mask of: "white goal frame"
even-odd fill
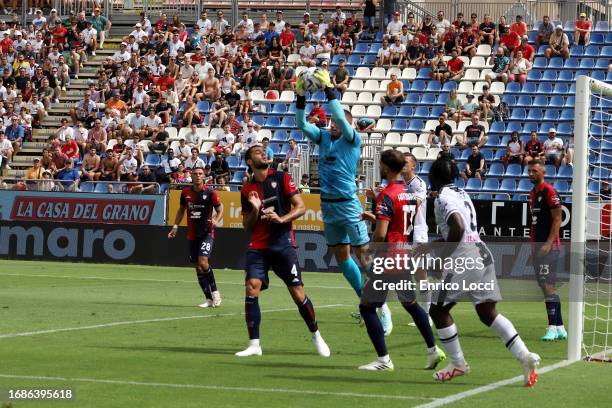
[[[569,295],[568,360],[573,361],[580,360],[582,356],[584,317],[584,304],[585,246],[588,238],[587,233],[587,208],[589,165],[589,134],[592,90],[596,90],[602,94],[612,95],[612,86],[586,76],[580,75],[576,81],[575,113],[574,128],[574,141],[575,145],[573,166],[571,230],[571,250]]]

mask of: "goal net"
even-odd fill
[[[611,232],[612,192],[610,184],[612,184],[612,85],[601,82],[585,76],[577,78],[575,110],[574,137],[575,142],[571,225],[572,245],[572,257],[570,281],[570,311],[568,357],[571,361],[582,358],[595,361],[612,361],[612,236]]]

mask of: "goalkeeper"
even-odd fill
[[[295,90],[297,95],[296,112],[296,120],[298,127],[309,140],[319,145],[319,171],[321,206],[324,225],[324,233],[328,246],[331,247],[339,268],[359,297],[361,296],[362,284],[361,271],[350,255],[352,247],[362,266],[368,265],[367,254],[369,239],[366,223],[361,218],[363,210],[357,195],[356,177],[361,148],[361,137],[351,125],[352,119],[350,112],[344,110],[335,95],[328,71],[318,68],[313,75],[321,82],[328,100],[331,114],[331,125],[329,129],[320,128],[306,121],[305,108],[306,104],[304,80],[301,76],[297,81]],[[388,307],[385,303],[381,309],[380,317],[386,335],[390,333],[392,326],[391,315]]]

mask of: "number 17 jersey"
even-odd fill
[[[419,209],[420,203],[420,198],[416,194],[407,192],[405,182],[401,180],[389,183],[377,198],[375,213],[377,220],[385,220],[389,221],[387,233],[386,242],[393,243],[413,243],[416,215]]]

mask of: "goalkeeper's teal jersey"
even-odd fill
[[[329,102],[329,106],[332,116],[343,134],[338,139],[333,140],[329,130],[320,128],[306,121],[304,110],[297,109],[296,114],[296,122],[307,138],[319,145],[319,180],[322,199],[329,198],[355,198],[357,193],[356,180],[357,168],[360,156],[361,142],[361,137],[345,118],[344,111],[339,101],[334,99]]]

